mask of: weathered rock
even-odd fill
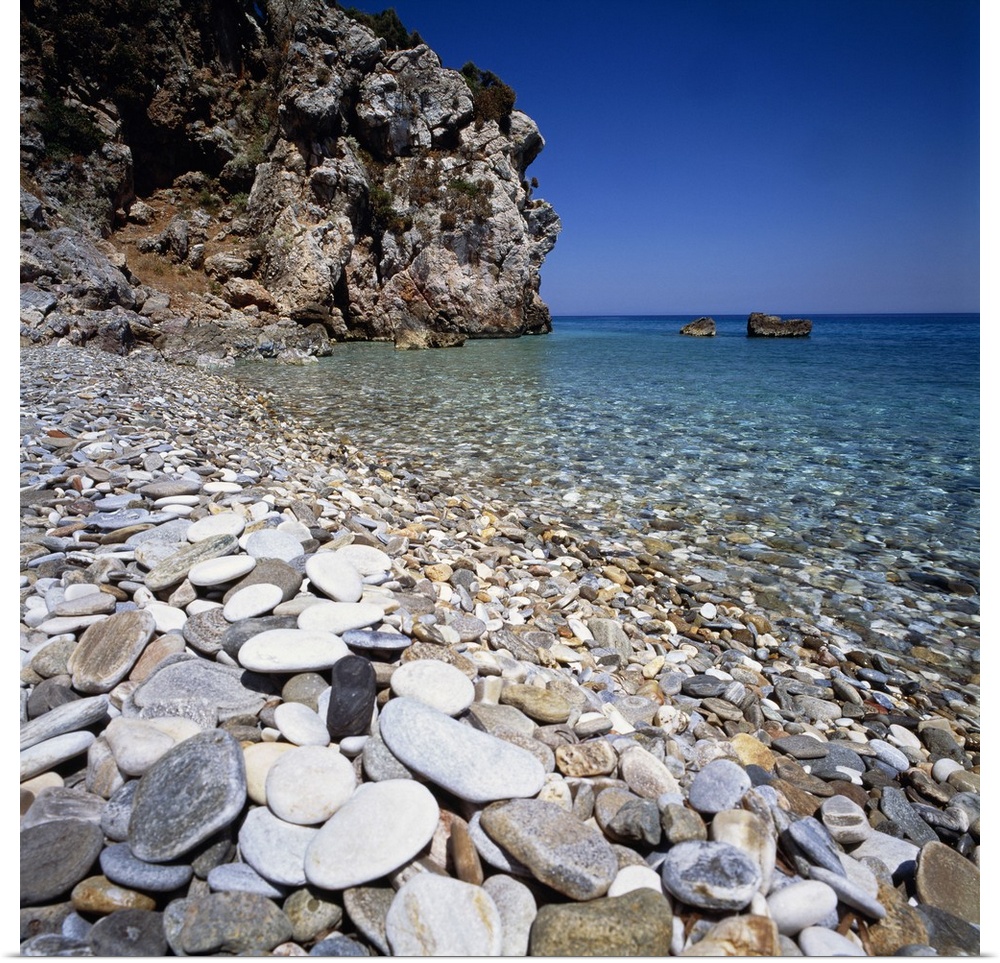
[[[713,337],[717,334],[714,319],[707,317],[701,317],[685,325],[681,328],[679,333],[683,335],[698,337]]]
[[[747,325],[747,337],[805,337],[811,333],[812,321],[801,319],[782,320],[779,316],[767,315],[755,312],[749,315]]]
[[[606,956],[610,957],[669,956],[673,917],[669,902],[662,894],[644,888],[616,897],[606,897],[581,903],[549,904],[540,909],[531,930],[530,951],[531,956]]]

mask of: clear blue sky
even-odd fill
[[[970,0],[669,0],[609,3],[520,0],[482,3],[465,0],[354,0],[349,4],[371,12],[393,6],[408,29],[417,30],[448,67],[460,68],[468,59],[497,74],[517,91],[517,107],[537,121],[547,146],[529,170],[562,219],[563,233],[543,266],[541,293],[554,314],[639,314],[887,312],[979,310],[979,4]]]

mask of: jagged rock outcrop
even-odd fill
[[[782,320],[779,316],[767,315],[755,312],[749,315],[747,325],[747,337],[801,337],[808,336],[812,329],[812,321],[805,319],[794,319]]]
[[[679,332],[680,334],[695,337],[712,337],[716,336],[716,327],[714,319],[710,317],[701,317],[683,326]]]
[[[117,309],[118,351],[146,346],[171,358],[219,362],[270,354],[326,354],[333,340],[378,339],[409,347],[456,345],[471,337],[511,337],[551,330],[549,311],[539,294],[540,268],[561,228],[551,205],[535,197],[525,172],[545,144],[534,121],[513,106],[514,94],[491,73],[446,69],[425,43],[398,50],[327,0],[223,0],[210,4],[169,0],[148,10],[142,28],[115,35],[116,4],[65,0],[76,23],[102,18],[103,37],[134,60],[136,75],[126,88],[104,63],[105,50],[67,42],[55,0],[36,0],[22,38],[22,249],[22,342],[83,338],[95,325],[74,323],[91,311]],[[80,283],[80,266],[54,256],[69,235],[83,251],[103,237],[108,265],[87,261],[99,284]],[[261,331],[286,332],[268,340]]]

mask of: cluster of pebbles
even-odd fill
[[[420,478],[317,432],[297,432],[271,399],[209,374],[54,346],[21,354],[21,955],[81,955],[971,955],[979,953],[979,715],[942,682],[884,654],[850,646],[801,619],[763,611],[745,596],[677,569],[676,559],[580,532],[558,517],[526,513],[451,480]]]

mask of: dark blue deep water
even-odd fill
[[[716,338],[690,338],[677,333],[692,317],[558,317],[550,335],[503,341],[471,341],[459,349],[402,353],[385,344],[338,344],[332,356],[308,367],[248,366],[236,373],[274,390],[309,425],[335,429],[369,454],[499,488],[513,500],[555,507],[565,521],[582,520],[606,534],[656,532],[658,518],[685,519],[695,549],[706,533],[778,549],[817,547],[818,587],[857,590],[850,572],[858,570],[867,594],[891,567],[939,570],[975,581],[979,556],[979,315],[809,315],[814,322],[811,337],[790,339],[748,339],[745,317],[716,317]]]

